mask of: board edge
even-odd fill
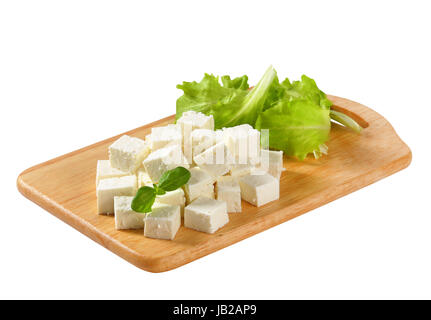
[[[176,253],[172,255],[154,258],[145,256],[139,253],[134,251],[102,233],[86,222],[69,213],[58,205],[33,188],[25,182],[25,175],[30,172],[44,166],[49,165],[63,159],[113,140],[124,134],[132,134],[145,128],[152,127],[156,125],[173,119],[172,115],[107,139],[98,142],[33,166],[25,170],[19,174],[16,184],[18,190],[23,196],[49,212],[75,229],[140,269],[154,273],[166,272],[187,264],[219,250],[243,240],[308,212],[378,181],[384,178],[404,169],[409,166],[412,160],[412,154],[411,150],[405,142],[401,139],[392,126],[384,117],[372,109],[354,101],[331,95],[338,101],[345,101],[350,103],[357,104],[367,109],[376,114],[387,123],[406,151],[402,156],[387,165],[398,164],[386,172],[384,166],[363,175],[364,179],[377,171],[384,173],[375,177],[357,188],[349,189],[345,192],[337,193],[334,197],[329,197],[323,203],[321,202],[310,208],[302,211],[298,211],[293,215],[283,217],[282,213],[286,209],[281,209],[275,212],[280,217],[274,223],[268,224],[263,223],[264,217],[251,223],[256,226],[252,233],[243,234],[236,229],[235,240],[224,241],[223,234],[217,238],[216,245],[198,254],[194,254],[192,259],[185,262],[176,260],[176,263],[166,263],[166,260],[171,260],[177,256],[184,255],[184,252]],[[351,183],[353,181],[349,181],[337,186],[339,187]]]

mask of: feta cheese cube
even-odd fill
[[[194,157],[194,162],[202,169],[207,171],[215,177],[221,176],[229,172],[233,162],[233,157],[224,143],[219,143],[209,148],[202,153]]]
[[[156,127],[152,128],[151,139],[150,137],[151,145],[151,150],[154,151],[170,145],[177,145],[182,146],[182,139],[181,126],[173,124],[169,124],[169,125],[161,127]]]
[[[147,143],[147,144],[150,148],[151,150],[151,143],[152,145],[151,138],[151,132],[149,135],[148,133],[145,137],[145,143]]]
[[[175,190],[167,192],[163,195],[160,195],[156,197],[156,202],[159,203],[167,204],[172,205],[179,205],[181,210],[181,216],[183,216],[185,204],[185,195],[183,189],[180,188]]]
[[[183,113],[177,122],[181,127],[182,134],[183,138],[183,151],[186,158],[189,163],[192,163],[193,157],[192,139],[191,136],[193,130],[198,129],[205,129],[214,130],[214,120],[213,115],[207,116],[202,113],[197,112],[193,111],[188,111]]]
[[[109,157],[111,166],[122,171],[133,173],[140,167],[142,162],[149,153],[151,151],[145,141],[134,137],[123,135],[109,147]]]
[[[215,191],[214,184],[208,184],[210,185],[203,186],[200,193],[199,197],[202,197],[211,199],[215,199]],[[187,202],[189,203],[193,201],[193,200],[189,201]]]
[[[283,151],[275,151],[262,149],[261,152],[261,160],[260,164],[257,168],[257,169],[266,171],[267,172],[279,180],[281,176],[281,174],[283,170]]]
[[[241,195],[242,199],[258,207],[263,205],[269,202],[279,199],[279,180],[268,174],[269,173],[259,172],[259,174],[252,174],[243,176],[239,178],[239,182],[241,191]]]
[[[224,131],[223,129],[219,129],[214,131],[215,133],[215,144],[217,144],[221,142],[224,142],[225,140],[225,136]]]
[[[122,176],[124,177],[103,179],[99,181],[99,183],[96,189],[97,197],[98,214],[114,214],[114,196],[135,196],[137,189],[137,180],[135,175]]]
[[[214,145],[216,140],[216,136],[215,131],[214,131],[207,129],[197,129],[192,131],[191,140],[192,142],[193,156],[195,156],[203,152],[207,149]]]
[[[237,164],[250,164],[254,165],[260,163],[260,132],[247,124],[237,126],[224,129],[224,140],[229,150],[233,156]]]
[[[152,208],[152,212],[148,213],[145,218],[145,223],[144,236],[151,238],[173,240],[175,236],[181,225],[181,221],[180,206],[176,205],[169,205],[165,204],[155,203]]]
[[[138,169],[137,174],[136,172],[137,178],[138,188],[140,188],[144,186],[153,186],[153,183],[151,179],[145,169],[141,167],[141,168]]]
[[[200,112],[191,111],[187,111],[182,113],[181,117],[178,119],[177,123],[188,123],[192,125],[193,129],[205,129],[214,130],[214,119],[212,115],[208,116]]]
[[[212,199],[204,198],[198,198],[189,205],[185,207],[184,220],[184,226],[198,231],[209,233],[213,233],[223,226],[228,223],[229,219],[227,212],[226,202]]]
[[[185,192],[187,203],[191,202],[199,197],[214,198],[214,186],[215,178],[203,170],[198,167],[195,167],[190,169],[191,176],[187,184],[183,186]]]
[[[150,178],[152,182],[157,183],[164,172],[175,168],[178,166],[182,166],[186,168],[189,168],[188,162],[186,160],[179,145],[174,145],[156,150],[150,153],[147,158],[143,161],[143,165]]]
[[[241,192],[239,184],[236,178],[228,176],[223,176],[225,177],[221,177],[217,180],[216,187],[217,200],[225,201],[227,205],[227,212],[242,212],[241,205]]]
[[[114,196],[115,226],[117,230],[126,229],[143,229],[145,224],[144,222],[145,214],[133,211],[131,207],[131,202],[132,204],[133,197],[123,196]]]
[[[230,170],[230,175],[234,177],[239,177],[250,174],[255,168],[255,167],[248,164],[236,164],[232,166]]]
[[[121,177],[130,174],[127,172],[125,172],[112,167],[109,160],[98,160],[97,163],[96,183],[96,187],[101,179],[104,179],[117,177]]]

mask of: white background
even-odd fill
[[[430,134],[431,100],[430,34],[431,26],[429,1],[218,1],[2,1],[0,5],[0,95],[1,165],[0,298],[61,298],[222,299],[356,298],[431,298]],[[271,63],[281,77],[298,78],[304,73],[316,79],[320,88],[326,92],[363,103],[386,117],[413,151],[413,162],[409,168],[372,185],[290,221],[170,272],[153,274],[140,270],[84,236],[20,195],[16,188],[16,179],[19,173],[28,167],[169,115],[175,112],[175,100],[181,93],[174,87],[182,81],[200,80],[204,73],[240,75],[247,73],[253,85]]]

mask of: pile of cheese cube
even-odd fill
[[[260,148],[260,132],[246,124],[214,131],[214,117],[188,110],[175,124],[152,128],[151,134],[147,135],[145,140],[125,135],[121,137],[109,147],[109,160],[98,160],[96,176],[98,214],[115,214],[115,225],[117,229],[144,229],[144,236],[161,239],[173,239],[181,225],[181,218],[184,217],[184,226],[202,232],[213,233],[230,221],[227,213],[242,212],[241,199],[257,206],[279,199],[280,176],[283,170],[283,155],[281,151],[272,151]],[[139,187],[156,184],[164,172],[181,166],[190,170],[191,177],[187,184],[180,188],[157,197],[150,213],[144,214],[133,211],[130,205]]]

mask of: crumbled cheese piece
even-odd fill
[[[150,139],[151,143],[150,145],[152,151],[171,145],[182,145],[182,139],[181,126],[173,124],[169,124],[169,125],[161,127],[156,127],[152,128],[151,138]]]
[[[150,148],[151,148],[151,142],[152,144],[151,139],[151,132],[149,135],[148,133],[145,137],[145,141]]]
[[[193,156],[195,156],[203,152],[215,144],[216,138],[215,131],[207,129],[197,129],[192,131],[191,140],[192,142]]]
[[[283,171],[283,151],[275,151],[262,149],[261,152],[261,162],[257,169],[263,170],[267,172],[273,176],[278,179],[280,179],[282,171]]]
[[[96,182],[96,186],[97,186],[100,180],[103,179],[118,177],[123,177],[121,176],[129,175],[130,173],[122,171],[112,167],[109,160],[99,160],[97,161]]]
[[[254,166],[247,164],[236,164],[232,166],[230,170],[230,175],[234,177],[239,177],[250,174],[255,168],[254,167]]]
[[[146,237],[160,239],[173,240],[175,236],[181,225],[181,221],[180,206],[176,205],[172,205],[157,203],[155,203],[152,208],[152,212],[148,213],[145,218],[145,225],[144,234]]]
[[[207,116],[202,113],[197,112],[193,111],[188,111],[183,113],[177,122],[181,127],[183,139],[183,151],[186,158],[189,163],[192,163],[193,157],[192,139],[191,136],[193,130],[198,129],[205,129],[214,130],[214,120],[213,115]]]
[[[263,172],[254,172],[254,173],[239,178],[239,182],[241,191],[241,195],[242,199],[258,207],[263,205],[269,202],[279,199],[279,180],[275,178],[267,173]]]
[[[175,190],[167,192],[164,195],[160,195],[156,197],[156,202],[159,203],[167,204],[172,205],[179,205],[181,209],[181,216],[183,216],[185,204],[185,195],[183,189],[180,188]]]
[[[114,199],[115,224],[116,230],[127,229],[143,229],[145,224],[144,222],[145,214],[136,212],[132,210],[131,205],[133,197],[125,196],[115,196]]]
[[[224,140],[229,150],[235,159],[236,164],[250,164],[254,165],[260,163],[260,132],[247,124],[244,124],[233,127],[225,128],[223,131]]]
[[[193,130],[196,129],[205,129],[214,130],[214,119],[212,115],[208,116],[200,112],[190,111],[185,111],[187,112],[183,112],[177,123],[188,123],[192,124],[193,128]]]
[[[143,162],[143,165],[150,178],[152,182],[157,183],[164,172],[175,168],[178,166],[182,166],[189,169],[189,165],[184,156],[179,145],[172,145],[152,152]]]
[[[153,186],[153,183],[146,170],[142,167],[138,169],[136,174],[137,176],[138,189],[144,186]]]
[[[190,169],[191,176],[187,184],[184,185],[184,189],[187,201],[187,204],[200,197],[214,198],[214,186],[215,178],[203,170],[198,167],[195,167]]]
[[[224,130],[222,129],[218,129],[214,131],[215,133],[215,144],[217,144],[221,142],[225,142],[225,137]]]
[[[198,198],[189,205],[185,207],[184,220],[184,226],[198,231],[209,233],[213,233],[223,226],[228,223],[229,219],[227,212],[226,202],[212,199],[204,198]]]
[[[123,135],[109,147],[109,156],[110,162],[112,167],[116,168],[122,171],[133,173],[140,167],[142,162],[149,153],[150,149],[145,141],[138,138]]]
[[[231,168],[234,161],[232,156],[228,149],[224,143],[219,143],[209,148],[202,153],[194,157],[194,162],[202,169],[206,170],[215,177],[221,176],[229,172]]]
[[[228,176],[224,176],[217,179],[216,188],[217,200],[225,201],[227,205],[227,212],[241,212],[241,192],[239,184],[235,177]]]
[[[98,214],[114,214],[114,196],[135,196],[137,189],[137,180],[135,175],[130,175],[117,178],[112,178],[104,179],[100,180],[96,190],[97,196]]]

